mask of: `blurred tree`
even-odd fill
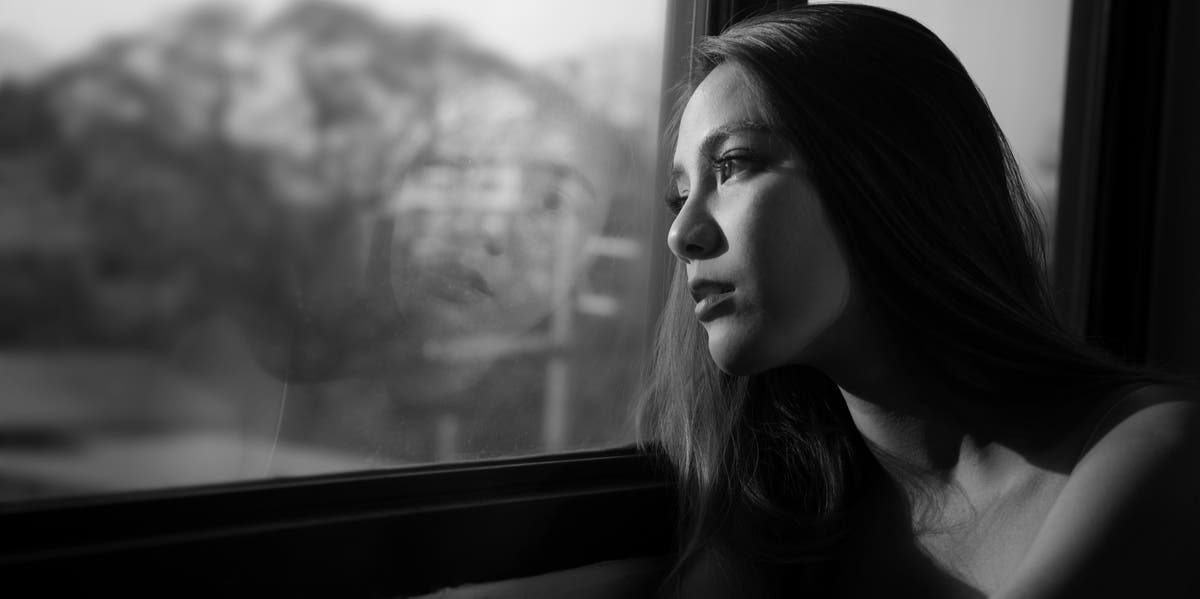
[[[216,314],[231,315],[247,336],[261,366],[281,380],[319,382],[354,376],[386,381],[396,404],[444,405],[505,380],[512,403],[536,398],[544,369],[540,365],[512,367],[525,356],[567,355],[570,349],[545,343],[553,310],[571,310],[570,279],[587,269],[586,239],[604,228],[614,234],[640,236],[646,202],[641,187],[653,162],[653,142],[643,143],[649,122],[606,114],[604,99],[575,84],[517,66],[442,26],[397,26],[353,6],[301,1],[258,26],[235,6],[203,5],[181,14],[162,27],[108,40],[90,54],[62,66],[18,93],[0,87],[0,205],[20,197],[34,230],[72,231],[50,253],[27,235],[0,249],[0,269],[24,273],[19,292],[0,292],[0,308],[22,302],[12,313],[38,317],[0,320],[0,336],[50,344],[168,346],[187,328]],[[631,333],[600,318],[582,321],[576,337],[621,354]],[[596,281],[643,301],[639,289],[606,282],[637,273],[620,265]],[[611,373],[578,382],[603,402]]]

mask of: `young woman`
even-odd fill
[[[1161,596],[1200,590],[1200,416],[1190,390],[1162,376],[1122,364],[1088,348],[1059,323],[1047,294],[1037,220],[1003,135],[963,66],[931,32],[908,18],[879,8],[827,3],[755,18],[699,43],[677,130],[667,203],[675,215],[666,241],[679,261],[640,418],[645,436],[662,444],[680,473],[684,542],[670,589],[684,596],[988,596],[1014,598]]]

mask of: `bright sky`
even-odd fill
[[[534,62],[608,40],[632,38],[653,39],[662,35],[665,17],[665,0],[607,0],[603,2],[527,0],[340,0],[345,3],[364,6],[395,21],[439,21],[455,23],[482,45],[501,51],[520,62]],[[84,50],[105,34],[142,30],[168,15],[201,2],[192,0],[0,0],[0,32],[16,34],[53,60]],[[236,0],[236,4],[245,7],[258,17],[274,13],[289,0]]]
[[[901,11],[925,23],[957,53],[982,88],[1023,163],[1030,168],[1056,154],[1060,125],[1069,0],[1020,0],[864,0]],[[665,29],[666,0],[371,0],[339,0],[369,8],[375,13],[400,22],[436,20],[455,24],[481,44],[527,64],[603,42],[630,38],[657,39]],[[0,0],[0,33],[12,33],[33,44],[46,58],[57,59],[83,50],[107,33],[141,30],[199,0]],[[226,0],[247,8],[258,17],[274,14],[287,0]]]

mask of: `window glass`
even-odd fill
[[[647,324],[649,228],[666,1],[576,3],[413,0],[198,3],[179,1],[2,0],[0,4],[0,301],[0,502],[609,446],[628,442],[627,404],[636,387]]]
[[[1001,2],[989,0],[862,0],[867,4],[888,8],[916,19],[940,37],[959,58],[983,93],[1008,140],[1025,175],[1032,197],[1042,212],[1047,238],[1047,254],[1051,250],[1058,195],[1058,182],[1071,0],[1008,0]]]

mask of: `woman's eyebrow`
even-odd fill
[[[752,120],[745,120],[722,125],[709,132],[702,140],[700,146],[700,155],[709,156],[730,137],[738,133],[748,132],[759,133],[776,134],[776,128],[762,121]],[[684,168],[678,164],[674,164],[668,179],[668,186],[678,186],[678,181],[685,176]]]
[[[762,121],[748,120],[721,125],[709,132],[702,141],[700,145],[701,154],[710,155],[730,137],[738,133],[746,132],[775,134],[775,128]]]

